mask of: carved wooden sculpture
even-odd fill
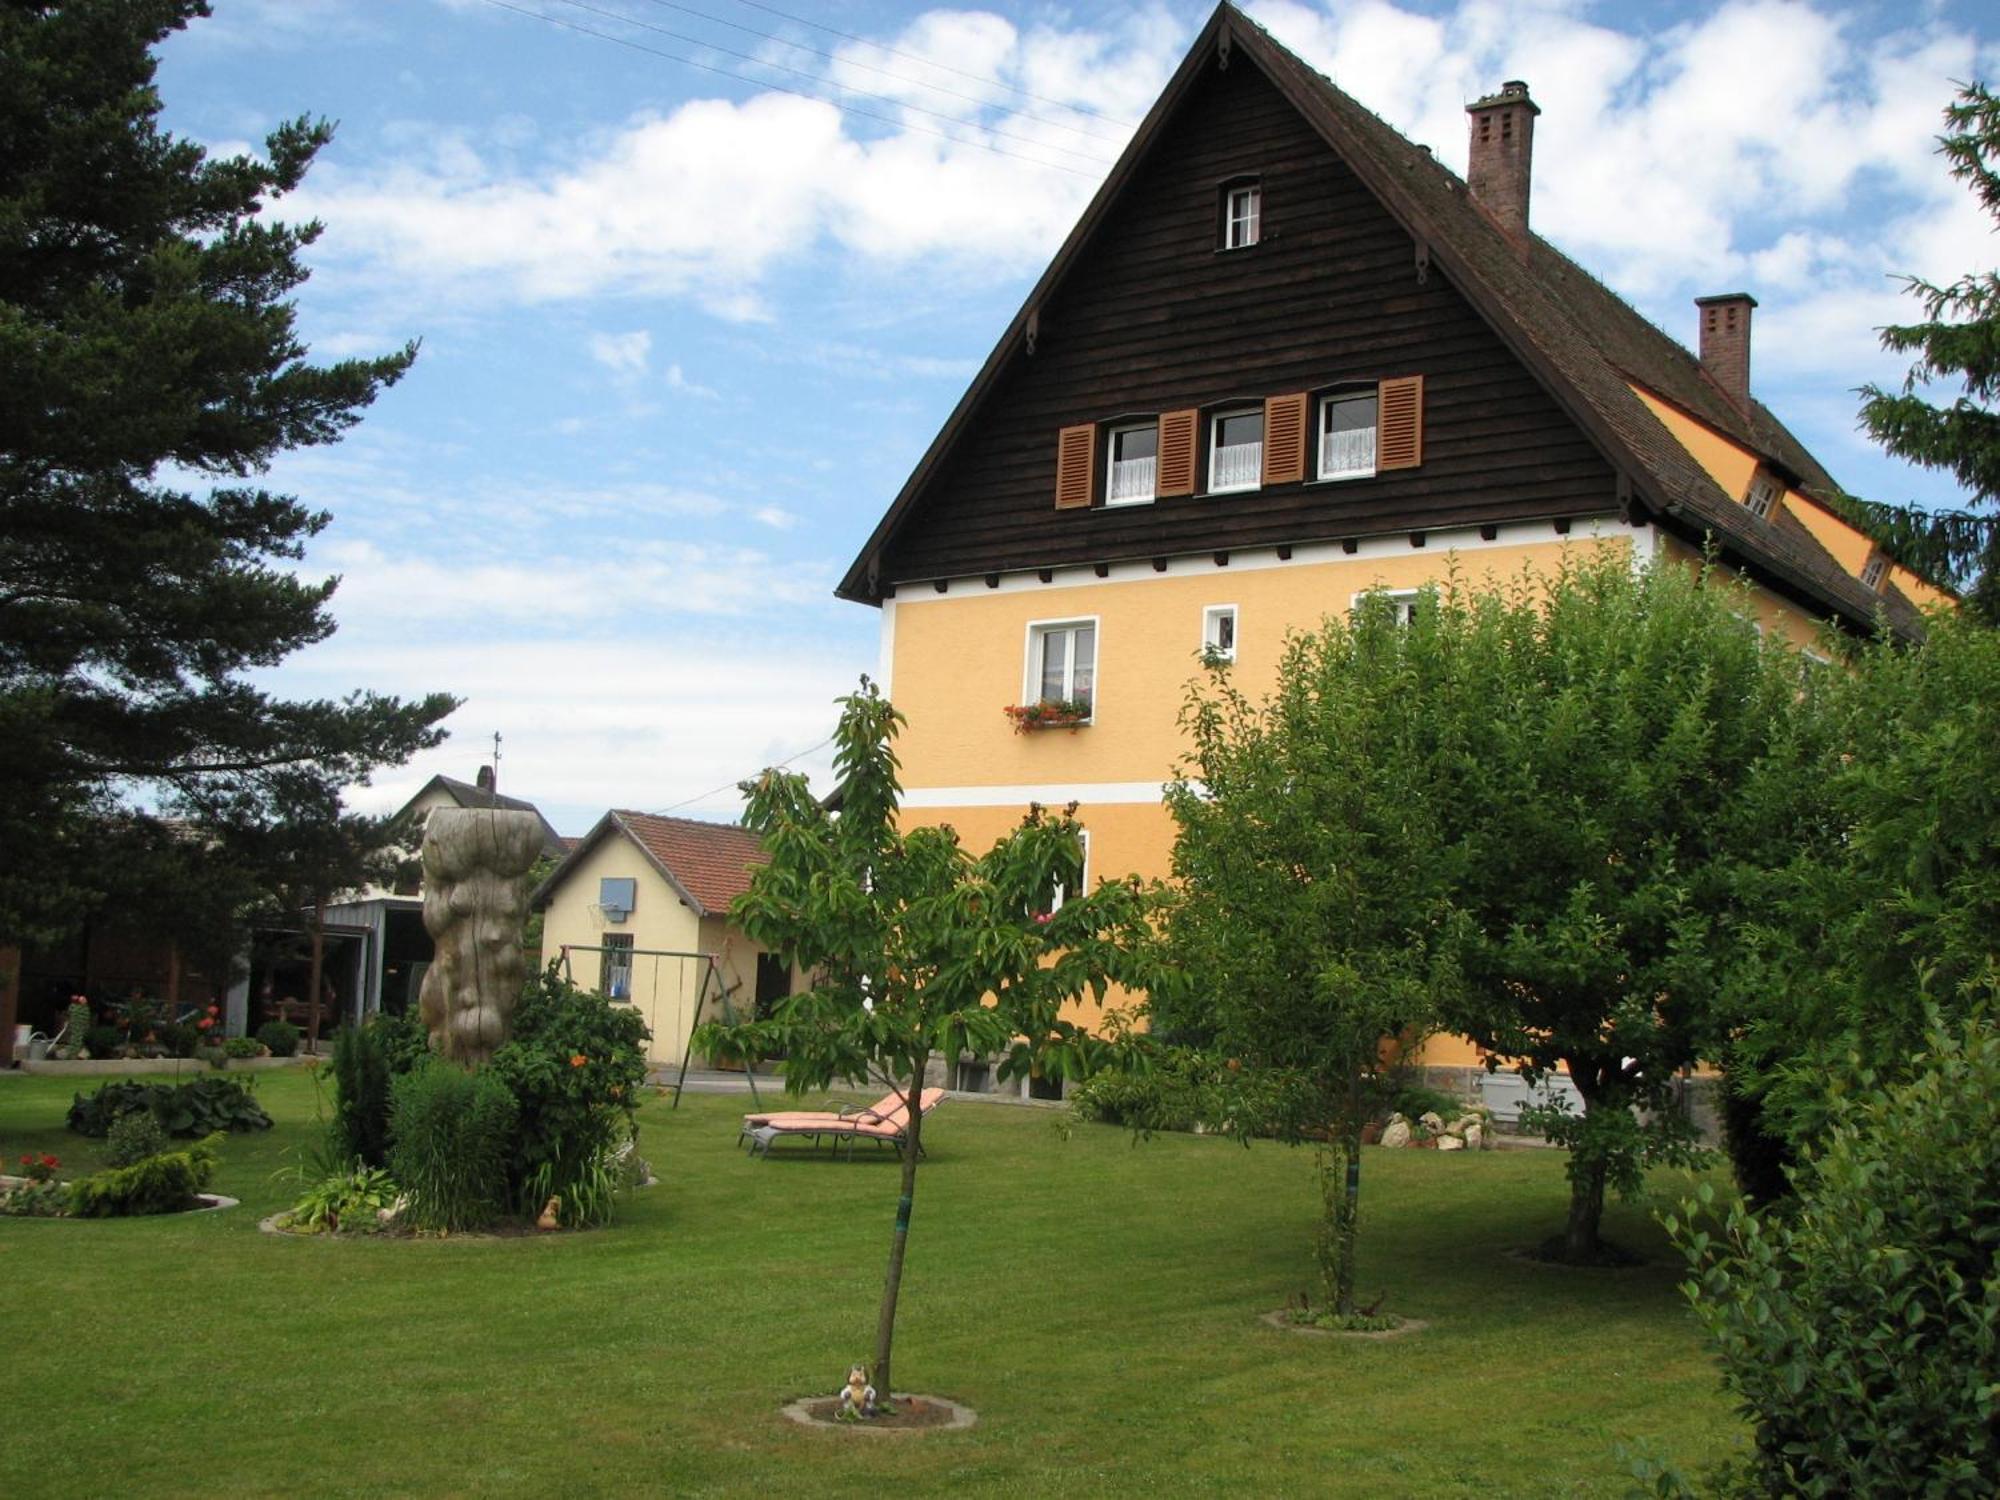
[[[484,1064],[505,1040],[526,974],[521,940],[529,891],[526,877],[542,847],[542,826],[535,814],[523,811],[447,808],[430,813],[422,853],[425,925],[435,943],[435,957],[422,982],[420,1008],[437,1054],[472,1068]]]

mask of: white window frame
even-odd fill
[[[606,933],[600,935],[600,991],[608,1002],[630,1003],[631,997],[635,935],[631,933]],[[622,963],[614,957],[622,953]]]
[[[1872,591],[1879,592],[1887,578],[1889,560],[1885,554],[1878,552],[1868,558],[1859,575],[1861,584]]]
[[[1079,877],[1079,896],[1087,895],[1090,888],[1090,831],[1086,828],[1079,828],[1079,834],[1082,856],[1082,865]],[[1049,909],[1051,914],[1061,910],[1067,898],[1066,890],[1062,882],[1055,882]]]
[[[1092,683],[1090,697],[1090,714],[1081,722],[1093,724],[1101,699],[1101,682],[1103,655],[1103,634],[1100,617],[1094,615],[1031,621],[1026,626],[1022,704],[1031,704],[1044,701],[1041,690],[1042,679],[1041,662],[1043,641],[1051,634],[1088,627],[1093,631]],[[1064,684],[1066,700],[1074,700],[1074,640],[1073,636],[1065,650]]]
[[[1375,589],[1359,591],[1352,595],[1350,601],[1350,613],[1358,613],[1364,602],[1372,594],[1378,594],[1390,602],[1395,625],[1406,628],[1415,622],[1415,609],[1422,599],[1422,589]]]
[[[1245,492],[1261,487],[1263,445],[1263,410],[1257,407],[1245,406],[1220,409],[1210,415],[1208,429],[1208,494]],[[1225,483],[1218,476],[1218,461],[1223,450],[1220,438],[1223,421],[1253,416],[1259,421],[1259,436],[1255,444],[1232,444],[1234,449],[1255,448],[1254,459],[1249,465],[1249,477]]]
[[[1201,649],[1204,654],[1231,661],[1236,658],[1236,643],[1239,636],[1239,610],[1236,604],[1219,604],[1205,607],[1202,616],[1202,636]],[[1219,644],[1220,622],[1226,618],[1229,622],[1231,641],[1226,647]]]
[[[1248,248],[1257,244],[1261,237],[1261,183],[1255,181],[1228,186],[1224,191],[1222,249],[1229,250]]]
[[[1784,487],[1777,477],[1761,469],[1755,473],[1750,481],[1744,502],[1745,506],[1753,515],[1769,519],[1779,507]]]
[[[1315,479],[1324,483],[1374,477],[1378,471],[1379,460],[1380,402],[1379,388],[1348,388],[1328,392],[1317,399],[1314,409],[1313,448]],[[1375,423],[1370,429],[1369,462],[1367,467],[1328,472],[1326,461],[1327,414],[1331,407],[1344,402],[1369,400],[1375,404]]]
[[[1112,424],[1107,433],[1105,451],[1104,504],[1108,507],[1150,504],[1157,498],[1158,482],[1158,419]],[[1120,497],[1115,491],[1118,474],[1118,447],[1121,436],[1140,432],[1150,432],[1154,434],[1155,452],[1151,460],[1153,481],[1144,493]],[[1128,463],[1144,462],[1129,459]]]

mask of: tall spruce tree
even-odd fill
[[[1883,347],[1916,358],[1899,389],[1863,386],[1862,424],[1891,454],[1953,475],[1968,493],[1967,509],[1941,511],[1850,500],[1853,516],[1906,563],[1942,582],[1971,588],[1969,603],[1988,624],[2000,621],[2000,439],[2000,272],[1988,267],[1941,286],[1915,276],[1904,280],[1925,311],[1922,322],[1882,329]],[[1938,141],[1952,176],[1966,183],[2000,226],[2000,101],[1983,82],[1966,85],[1945,112],[1947,131]],[[1956,378],[1962,392],[1944,405],[1928,399],[1922,388]]]
[[[380,358],[313,365],[296,333],[291,294],[308,276],[299,258],[321,227],[269,222],[267,203],[296,187],[332,130],[324,121],[292,120],[268,136],[263,157],[216,158],[160,129],[153,47],[209,10],[205,0],[10,0],[0,7],[0,847],[41,857],[0,859],[0,940],[59,932],[91,893],[65,878],[61,849],[91,843],[107,809],[131,803],[196,815],[270,800],[278,772],[342,785],[437,742],[453,700],[440,693],[412,702],[359,692],[342,701],[284,701],[252,685],[245,677],[332,633],[327,604],[337,580],[305,581],[287,569],[329,517],[255,482],[278,453],[334,441],[415,358],[414,344]]]

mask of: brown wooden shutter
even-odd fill
[[[1060,509],[1089,508],[1094,500],[1097,444],[1097,426],[1094,422],[1061,428],[1059,438],[1055,506]]]
[[[1172,497],[1193,495],[1195,489],[1197,438],[1200,412],[1196,408],[1163,413],[1159,420],[1156,496]]]
[[[1423,376],[1389,378],[1379,383],[1378,402],[1377,471],[1416,468],[1422,461],[1423,405]]]
[[[1265,404],[1262,483],[1267,486],[1300,482],[1305,478],[1306,439],[1309,398],[1305,392],[1269,397]]]

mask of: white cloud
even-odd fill
[[[682,394],[701,399],[717,399],[719,394],[715,389],[691,380],[686,376],[681,365],[676,362],[668,367],[665,377],[668,388]]]
[[[632,377],[643,373],[647,366],[652,341],[650,332],[640,330],[621,334],[593,333],[587,343],[591,357],[618,376]],[[673,368],[678,374],[678,365]]]
[[[751,514],[752,519],[775,530],[786,531],[796,527],[800,518],[791,512],[773,504],[756,508]]]

